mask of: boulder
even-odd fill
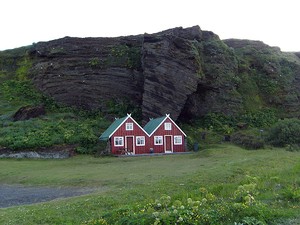
[[[27,120],[29,119],[38,117],[46,114],[45,107],[42,105],[38,106],[25,106],[20,108],[12,117],[14,121]]]

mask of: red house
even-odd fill
[[[101,140],[108,141],[109,146],[111,154],[139,154],[146,153],[146,142],[148,139],[148,134],[144,130],[131,116],[131,114],[127,114],[127,116],[119,119],[116,119],[99,138]]]
[[[144,129],[149,135],[149,140],[148,138],[150,149],[155,153],[162,153],[185,152],[185,139],[186,135],[170,117],[167,113],[166,116],[150,120],[145,126]]]
[[[185,139],[186,135],[167,114],[166,116],[155,119],[150,120],[143,129],[131,116],[131,114],[127,114],[127,116],[119,119],[116,119],[99,138],[101,140],[107,141],[109,149],[112,154],[141,154],[158,153],[162,153],[185,152]]]

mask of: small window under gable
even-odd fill
[[[161,136],[154,136],[154,145],[163,145],[163,137]]]
[[[168,122],[164,123],[165,130],[172,130],[172,124]]]
[[[122,137],[114,137],[114,146],[124,146],[124,138]]]
[[[179,135],[175,135],[174,138],[174,145],[182,145],[182,136]]]
[[[133,123],[126,123],[126,130],[133,130]]]
[[[145,146],[145,136],[137,136],[136,139],[136,146]]]

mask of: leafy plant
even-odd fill
[[[251,133],[244,131],[240,131],[235,133],[231,136],[231,141],[235,144],[236,144],[247,149],[259,149],[264,147],[264,140],[257,134]]]
[[[163,195],[158,199],[136,208],[125,208],[117,210],[103,217],[108,222],[114,224],[198,224],[206,224],[210,225],[229,224],[233,221],[242,221],[234,224],[253,224],[266,225],[265,220],[271,219],[271,213],[269,212],[264,204],[255,199],[258,193],[257,186],[255,183],[250,183],[239,186],[230,199],[226,199],[217,196],[210,192],[205,188],[200,188],[197,193],[193,195],[193,198],[189,197],[184,197],[180,199],[173,198],[168,195]]]
[[[282,147],[286,145],[293,145],[291,144],[299,145],[300,143],[300,120],[295,118],[291,118],[293,119],[286,119],[278,121],[275,125],[270,128],[269,134],[267,138],[270,143],[275,146],[280,146]]]

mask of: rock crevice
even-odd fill
[[[300,66],[299,53],[284,54],[277,48],[269,47],[261,42],[244,40],[229,40],[221,41],[217,35],[209,31],[202,31],[198,25],[190,28],[175,28],[153,34],[146,34],[133,36],[110,38],[74,38],[68,37],[47,42],[40,42],[31,47],[29,54],[33,62],[33,66],[30,72],[32,80],[37,88],[57,101],[67,105],[87,109],[94,109],[109,112],[113,104],[121,105],[125,102],[134,106],[141,112],[143,123],[152,117],[157,117],[169,112],[174,120],[200,117],[210,113],[222,113],[228,115],[235,115],[247,111],[253,110],[251,101],[255,102],[257,108],[271,105],[280,106],[285,106],[291,115],[299,115],[299,76]],[[248,88],[253,84],[254,89]],[[272,91],[280,95],[272,94]]]

